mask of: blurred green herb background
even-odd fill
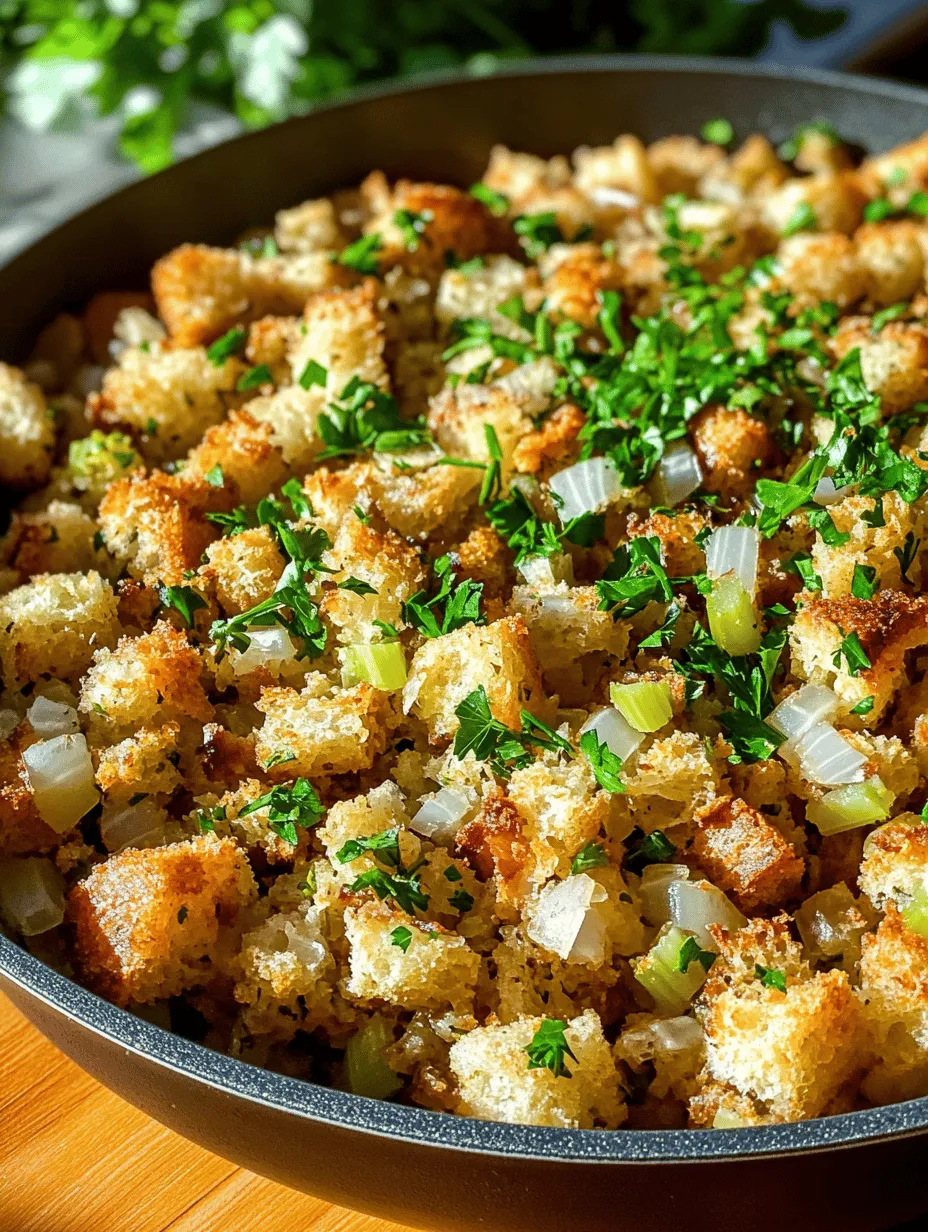
[[[797,0],[477,0],[198,0],[0,0],[0,76],[3,106],[33,130],[65,124],[71,111],[119,117],[121,151],[149,173],[172,161],[174,136],[188,120],[191,103],[204,102],[236,114],[242,123],[253,128],[311,109],[314,103],[356,83],[458,67],[477,74],[492,72],[504,61],[536,55],[576,52],[640,51],[751,56],[764,48],[773,21],[785,20],[802,39],[814,39],[835,31],[845,19],[844,8],[815,8]]]

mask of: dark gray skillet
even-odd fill
[[[0,935],[0,987],[42,1032],[102,1082],[165,1124],[254,1171],[345,1205],[423,1228],[497,1232],[724,1230],[759,1232],[875,1232],[928,1211],[928,1099],[799,1124],[730,1131],[567,1131],[478,1122],[359,1098],[250,1067],[147,1024],[64,979]],[[227,243],[250,224],[271,220],[274,210],[359,180],[370,169],[468,184],[479,176],[494,141],[548,156],[632,130],[647,140],[673,132],[696,133],[707,119],[725,114],[741,136],[759,128],[778,141],[809,118],[827,118],[848,140],[878,151],[928,130],[928,91],[820,72],[787,73],[731,62],[614,57],[528,64],[495,78],[433,81],[412,87],[379,90],[219,147],[113,196],[63,225],[0,270],[0,357],[22,359],[38,329],[61,308],[79,304],[100,289],[141,286],[154,259],[185,239]],[[101,1140],[100,1152],[118,1152],[121,1142]]]

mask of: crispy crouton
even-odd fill
[[[721,163],[709,168],[699,186],[699,195],[709,199],[732,200],[748,197],[763,198],[783,184],[789,176],[788,168],[778,157],[768,138],[762,134],[757,133],[749,136],[737,150]]]
[[[87,406],[92,420],[98,426],[123,429],[137,438],[142,455],[150,462],[159,463],[180,458],[198,441],[205,431],[223,418],[233,396],[236,382],[243,369],[240,361],[231,358],[218,365],[213,364],[201,348],[168,349],[154,343],[148,349],[126,348],[120,356],[118,366],[107,370],[100,393],[91,395]]]
[[[93,664],[82,681],[79,708],[86,717],[89,734],[95,743],[110,745],[134,736],[143,725],[162,728],[165,723],[176,722],[182,729],[192,730],[212,718],[212,709],[201,682],[202,661],[199,653],[184,634],[162,621],[152,631],[137,638],[122,637],[114,650],[102,649],[93,656]]]
[[[20,370],[5,364],[0,364],[0,482],[15,487],[37,487],[48,477],[55,435],[45,399],[39,386],[28,381]]]
[[[778,278],[793,296],[796,307],[811,306],[823,301],[832,302],[845,309],[863,297],[867,293],[868,277],[853,243],[847,236],[834,233],[818,234],[804,232],[785,239],[780,243],[777,254]]]
[[[233,536],[224,537],[215,541],[206,550],[206,564],[199,569],[201,576],[213,582],[219,603],[227,616],[239,614],[266,600],[274,591],[283,572],[285,563],[268,526],[259,526]]]
[[[865,224],[858,229],[854,236],[859,261],[867,276],[867,300],[877,307],[884,307],[910,299],[923,287],[925,276],[926,248],[926,232],[922,224],[904,219],[876,224]]]
[[[5,685],[16,688],[46,674],[75,681],[89,666],[98,648],[113,646],[119,633],[116,599],[110,586],[95,572],[36,575],[30,582],[15,589],[0,599],[0,658]]]
[[[178,758],[177,741],[180,728],[177,722],[167,722],[158,727],[141,727],[137,732],[118,743],[100,750],[96,772],[97,784],[108,799],[126,800],[140,793],[147,795],[170,795],[183,782],[176,765]]]
[[[859,168],[858,177],[863,190],[869,195],[875,197],[887,196],[894,205],[901,209],[907,204],[913,192],[928,187],[928,135],[923,134],[912,141],[898,146],[886,152],[866,159]]]
[[[493,715],[507,726],[520,728],[520,709],[526,708],[537,714],[546,709],[536,658],[522,617],[514,616],[483,627],[471,624],[438,638],[431,639],[417,650],[410,665],[408,680],[403,693],[404,711],[413,713],[425,723],[433,740],[442,741],[453,735],[460,724],[454,710],[465,697],[481,685],[485,688]]]
[[[314,296],[306,304],[302,325],[290,354],[293,376],[297,380],[311,360],[326,369],[324,393],[329,399],[339,396],[352,377],[382,387],[387,386],[387,375],[383,357],[384,345],[384,327],[376,307],[377,283],[370,278],[353,290],[330,290]]]
[[[679,193],[692,197],[699,196],[697,185],[706,175],[710,175],[725,159],[725,154],[719,145],[700,141],[692,136],[671,135],[652,142],[647,148],[647,161],[656,179],[660,198]]]
[[[573,160],[575,168],[574,183],[579,190],[596,200],[598,191],[606,188],[623,191],[643,203],[657,202],[660,198],[660,190],[645,149],[638,136],[626,134],[618,137],[611,146],[593,148],[581,147],[574,152]]]
[[[851,598],[824,600],[813,596],[806,599],[790,630],[793,672],[803,680],[832,687],[838,695],[841,707],[839,717],[846,718],[854,706],[866,697],[873,697],[874,703],[868,718],[870,726],[876,725],[890,704],[894,694],[906,681],[906,655],[909,650],[928,643],[928,596],[910,597],[898,591],[881,590],[868,601]],[[871,666],[850,671],[845,656],[836,663],[844,636],[855,633]]]
[[[564,1056],[571,1077],[557,1076],[547,1067],[530,1068],[526,1050],[546,1019],[525,1018],[507,1025],[490,1025],[474,1029],[451,1046],[449,1064],[458,1084],[457,1112],[480,1119],[569,1128],[617,1127],[627,1116],[616,1069],[597,1014],[589,1009],[566,1025],[565,1040],[575,1058]]]
[[[508,907],[523,900],[529,888],[528,879],[531,872],[532,859],[526,821],[518,807],[497,788],[484,799],[476,816],[460,828],[456,836],[456,849],[468,862],[482,881],[495,880],[499,911],[504,915],[510,914]]]
[[[23,581],[39,573],[80,572],[105,569],[109,560],[94,545],[94,537],[97,527],[93,519],[86,514],[78,504],[54,500],[43,511],[34,513],[14,513],[9,530],[3,541],[2,550],[11,568],[15,569]]]
[[[876,1103],[891,1102],[918,1097],[928,1093],[928,940],[907,927],[892,901],[887,904],[886,915],[875,935],[864,936],[861,964],[861,993],[866,1005],[866,1019],[873,1036],[873,1052],[877,1060],[864,1079],[862,1088],[865,1095]]]
[[[740,799],[722,798],[697,816],[695,833],[691,850],[693,857],[711,882],[727,893],[742,910],[749,912],[788,901],[797,894],[804,872],[804,864],[777,828],[758,811]]]
[[[507,579],[507,566],[512,554],[493,526],[478,525],[471,530],[465,539],[454,547],[452,554],[462,576],[482,585],[484,602],[502,598]]]
[[[68,917],[75,930],[74,954],[83,979],[100,994],[124,1007],[131,1002],[143,1004],[179,993],[207,980],[233,930],[239,912],[256,898],[257,888],[244,853],[231,841],[203,837],[154,849],[125,851],[95,869],[68,897]]]
[[[375,901],[345,913],[345,932],[350,947],[349,956],[350,975],[344,985],[345,994],[352,999],[383,1001],[402,1008],[439,1010],[449,1006],[460,1013],[473,1006],[475,985],[480,965],[479,955],[469,948],[464,938],[433,927],[425,930],[402,912]],[[408,927],[412,939],[406,947],[395,946],[392,934],[397,927]]]
[[[578,435],[587,419],[577,406],[567,403],[556,408],[543,422],[539,428],[522,437],[517,444],[513,456],[514,467],[518,472],[532,474],[546,479],[554,471],[566,467],[576,460],[579,450]]]
[[[205,549],[216,536],[217,530],[203,517],[201,489],[177,477],[154,471],[150,476],[137,474],[113,483],[106,492],[99,509],[100,526],[107,549],[135,577],[144,580],[148,586],[181,584],[187,572],[198,567]]]
[[[210,342],[231,328],[270,314],[285,314],[300,312],[310,295],[338,282],[344,272],[330,262],[323,252],[315,260],[313,253],[295,260],[284,258],[256,258],[236,250],[213,248],[204,245],[184,244],[157,261],[152,271],[152,287],[159,313],[177,346],[188,347]]]
[[[537,285],[537,275],[511,257],[500,255],[488,258],[482,266],[468,269],[448,269],[442,275],[438,288],[435,305],[435,315],[447,331],[455,320],[474,318],[488,319],[495,332],[518,341],[527,341],[527,332],[510,318],[498,312],[498,307],[515,296],[524,296],[529,288]]]
[[[482,182],[492,189],[505,195],[520,213],[522,199],[539,189],[549,190],[563,187],[569,184],[571,176],[569,161],[563,155],[545,159],[532,154],[512,151],[502,144],[492,146],[488,165],[482,177]]]
[[[292,377],[289,355],[297,343],[300,327],[300,319],[296,317],[267,316],[260,319],[249,326],[244,358],[253,366],[264,365],[270,370],[273,385],[288,385]]]
[[[684,576],[699,572],[705,567],[705,553],[696,541],[696,537],[708,524],[706,514],[694,508],[671,513],[650,510],[647,515],[634,512],[629,517],[627,532],[629,540],[642,536],[655,536],[660,540],[661,556],[668,573],[672,576]]]
[[[883,526],[871,528],[861,515],[873,513],[874,501],[872,497],[851,495],[829,506],[829,512],[839,533],[850,536],[849,540],[832,547],[817,533],[812,551],[813,567],[822,580],[824,596],[830,600],[850,596],[856,565],[868,566],[876,571],[875,580],[884,589],[900,589],[902,584],[900,559],[909,535],[917,540],[924,537],[925,516],[918,503],[906,503],[895,492],[887,492],[882,498]],[[907,577],[918,587],[921,581],[921,560],[917,555],[909,566]]]
[[[341,226],[332,201],[326,197],[307,201],[289,209],[278,211],[275,218],[275,238],[280,251],[305,253],[324,252],[341,249],[349,238]]]
[[[883,908],[891,901],[901,908],[906,907],[914,895],[928,889],[928,829],[913,812],[899,816],[873,830],[865,839],[859,877],[860,888],[877,907]]]
[[[592,244],[577,244],[568,246],[551,272],[546,274],[543,285],[548,313],[559,319],[573,320],[588,329],[595,328],[602,306],[602,292],[610,290],[619,291],[624,287],[624,272],[618,262],[604,256],[600,247]]]
[[[689,822],[697,810],[708,806],[719,792],[720,780],[718,762],[706,751],[705,742],[696,732],[679,731],[656,739],[629,764],[624,776],[636,822],[648,830]]]
[[[702,994],[703,1007],[699,1011],[706,1035],[706,1075],[761,1103],[775,1121],[801,1120],[820,1115],[847,1081],[859,1071],[866,1060],[867,1042],[862,1009],[843,971],[812,974],[799,958],[797,945],[790,940],[785,920],[752,920],[746,928],[732,934],[717,933],[721,951]],[[756,972],[758,967],[778,972],[785,980],[786,991],[764,984]]]
[[[923,325],[899,321],[890,321],[876,334],[872,333],[868,318],[849,318],[844,320],[829,344],[836,359],[842,359],[852,350],[859,349],[862,373],[869,390],[880,397],[885,415],[895,414],[928,397],[928,330]]]
[[[93,361],[98,364],[107,364],[111,359],[110,345],[116,336],[116,324],[122,314],[128,310],[143,310],[147,312],[154,306],[151,296],[144,292],[119,291],[98,293],[91,298],[84,310],[82,322],[87,348]]]
[[[181,474],[181,484],[206,485],[227,488],[230,484],[234,500],[250,506],[255,504],[267,493],[276,490],[287,475],[281,451],[271,443],[273,430],[267,422],[259,422],[245,410],[232,412],[225,421],[207,430],[199,444],[189,454]]]
[[[425,470],[407,472],[397,470],[389,460],[385,466],[372,468],[364,474],[365,486],[388,524],[401,535],[412,540],[424,541],[438,534],[455,534],[470,510],[476,503],[481,481],[480,472],[467,468],[436,464]],[[472,428],[483,422],[478,420]]]
[[[743,499],[754,487],[758,471],[770,462],[774,449],[769,429],[764,421],[740,409],[732,410],[721,407],[707,407],[692,420],[690,429],[694,447],[704,471],[703,486],[709,491],[718,493],[728,500]]]
[[[390,708],[388,695],[363,682],[349,689],[335,688],[328,695],[320,695],[312,684],[302,691],[283,687],[263,689],[256,706],[267,718],[257,734],[256,756],[274,779],[291,779],[299,775],[340,774],[369,768],[387,745]]]
[[[596,652],[622,658],[628,648],[628,623],[615,621],[610,613],[599,610],[600,600],[595,587],[570,587],[564,582],[551,587],[515,586],[512,591],[511,612],[525,621],[537,659],[545,672],[566,666],[583,655]]]
[[[337,639],[343,643],[367,643],[375,639],[378,632],[376,622],[390,623],[398,629],[405,627],[402,617],[403,604],[425,584],[425,573],[418,553],[392,531],[381,532],[350,515],[343,523],[330,550],[323,555],[324,564],[334,571],[328,576],[332,584],[326,588],[320,608],[325,617],[335,626]],[[375,592],[364,594],[337,586],[351,578],[361,580]]]
[[[814,215],[814,228],[821,232],[834,232],[849,236],[860,223],[865,199],[852,173],[844,172],[836,174],[823,174],[791,179],[763,199],[762,206],[765,219],[775,235],[782,235],[801,208],[811,208]]]
[[[487,424],[495,431],[502,455],[502,473],[507,478],[512,469],[514,452],[518,442],[532,430],[533,425],[522,400],[498,385],[461,384],[455,389],[447,387],[432,400],[427,419],[428,425],[439,444],[448,456],[487,463],[490,457],[486,431]]]

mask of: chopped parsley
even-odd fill
[[[376,858],[392,867],[397,868],[401,865],[399,842],[399,827],[393,827],[371,836],[348,840],[336,854],[337,860],[341,863],[351,862],[366,853],[374,854]]]
[[[438,591],[430,598],[425,590],[418,591],[403,604],[403,620],[427,638],[437,638],[470,624],[485,624],[485,617],[481,610],[483,584],[466,579],[456,582],[450,555],[443,555],[433,562],[433,571],[439,583]]]
[[[402,419],[395,399],[374,385],[354,377],[343,389],[337,402],[330,405],[319,418],[317,430],[326,447],[319,456],[321,460],[349,456],[372,450],[383,452],[402,452],[427,442],[430,437],[421,420],[411,421]]]
[[[214,366],[219,367],[223,365],[227,359],[236,354],[242,349],[247,338],[247,331],[240,327],[233,327],[210,345],[206,352],[207,357]]]
[[[851,588],[851,593],[853,597],[867,600],[871,599],[878,587],[877,575],[875,567],[857,563],[854,567]]]
[[[413,915],[416,910],[426,911],[430,897],[422,890],[420,878],[417,874],[405,875],[398,873],[390,874],[378,867],[363,872],[350,886],[350,891],[356,893],[365,889],[372,889],[381,900],[393,899],[407,915]]]
[[[574,857],[571,863],[570,870],[571,875],[579,874],[595,868],[607,866],[610,861],[601,843],[594,841],[590,841],[581,848]]]
[[[860,716],[868,714],[873,710],[875,698],[872,696],[864,698],[851,708],[850,713]]]
[[[581,752],[587,758],[596,780],[600,787],[613,794],[621,794],[626,790],[620,776],[622,761],[606,744],[600,740],[595,730],[589,730],[580,736],[579,747]]]
[[[786,993],[786,977],[784,972],[780,970],[766,967],[759,964],[755,964],[755,976],[765,988],[771,988]]]
[[[407,951],[412,940],[412,932],[407,926],[398,926],[391,931],[391,945],[400,948],[404,953]]]
[[[369,235],[365,235],[345,247],[334,259],[336,263],[364,275],[377,275],[379,271],[379,262],[378,255],[383,247],[381,237],[377,232]]]
[[[315,789],[307,779],[300,777],[290,784],[276,786],[269,792],[252,801],[241,809],[239,815],[245,817],[263,808],[268,808],[268,822],[270,829],[286,842],[294,846],[298,843],[297,826],[307,829],[317,824],[326,811]]]
[[[217,464],[206,473],[204,477],[207,484],[215,488],[224,488],[224,473],[221,464]]]
[[[909,531],[902,547],[897,547],[893,549],[894,554],[899,563],[901,579],[906,584],[913,585],[912,579],[908,577],[908,571],[917,556],[922,541],[915,538],[914,532]]]
[[[657,829],[646,835],[637,827],[625,841],[627,853],[622,866],[628,871],[639,875],[645,866],[652,864],[669,862],[676,852],[676,847],[661,830]]]
[[[493,717],[485,688],[481,685],[467,696],[454,710],[460,724],[454,739],[454,755],[461,760],[472,751],[477,761],[488,761],[498,777],[507,778],[514,769],[520,769],[532,763],[531,749],[551,750],[572,755],[570,744],[526,710],[521,711],[522,730],[517,732]]]
[[[491,188],[481,181],[472,185],[469,191],[471,195],[481,202],[497,217],[502,217],[508,212],[510,205],[509,198],[503,194]]]
[[[565,1063],[565,1056],[578,1060],[565,1039],[566,1023],[555,1019],[545,1019],[535,1032],[531,1041],[525,1048],[528,1058],[527,1069],[546,1068],[556,1077],[570,1078],[572,1074]]]
[[[298,384],[307,391],[314,386],[326,387],[328,373],[326,368],[314,359],[309,359],[298,377]]]
[[[537,214],[517,216],[513,221],[513,228],[518,236],[529,260],[537,260],[550,246],[564,241],[564,237],[554,212],[546,212]]]
[[[457,910],[462,913],[466,912],[472,909],[475,901],[472,895],[462,888],[458,888],[450,897],[448,902]]]
[[[427,226],[433,219],[433,212],[426,210],[418,213],[403,209],[398,209],[394,214],[393,221],[402,234],[404,246],[407,251],[416,251],[419,246],[419,241]]]
[[[713,952],[704,950],[694,936],[688,936],[680,947],[675,963],[675,970],[685,974],[692,962],[698,962],[703,966],[704,970],[708,972],[715,961],[716,956]]]
[[[838,650],[833,657],[834,666],[840,669],[842,658],[849,674],[854,677],[871,668],[872,664],[864,649],[856,632],[846,634],[842,632],[842,639]]]
[[[721,117],[706,122],[701,129],[701,135],[705,141],[722,146],[730,145],[734,139],[734,128],[728,119]]]
[[[246,392],[272,382],[273,378],[269,367],[265,364],[258,364],[247,371],[237,380],[236,387],[237,392]]]
[[[173,586],[159,585],[158,590],[159,598],[162,605],[169,608],[173,608],[180,613],[188,627],[192,627],[194,622],[194,613],[198,610],[206,609],[208,605],[205,599],[189,586]]]
[[[350,576],[337,584],[337,588],[349,591],[358,595],[375,595],[379,593],[373,586],[366,582],[353,576]]]
[[[798,203],[792,215],[783,228],[782,236],[786,238],[807,230],[814,230],[818,225],[818,218],[816,212],[808,202],[803,201]]]

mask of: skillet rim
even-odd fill
[[[323,1124],[417,1145],[527,1161],[622,1165],[716,1162],[811,1154],[915,1136],[928,1131],[928,1097],[801,1122],[726,1130],[575,1130],[492,1122],[375,1100],[258,1068],[158,1027],[110,1003],[40,961],[0,932],[0,987],[5,980],[77,1026],[163,1068],[235,1097]],[[899,102],[928,103],[928,90],[912,85],[820,69],[788,67],[733,58],[624,54],[528,59],[491,75],[495,78],[515,79],[572,73],[627,73],[731,75],[753,79],[819,85]],[[307,122],[308,116],[444,86],[479,83],[481,78],[458,72],[438,72],[409,82],[363,85],[315,107],[311,113],[282,122],[292,127]],[[3,273],[63,229],[117,198],[127,201],[183,164],[176,164],[151,177],[135,181],[72,214],[0,264]],[[221,144],[245,150],[268,130],[246,133]],[[208,158],[214,146],[186,161]]]

